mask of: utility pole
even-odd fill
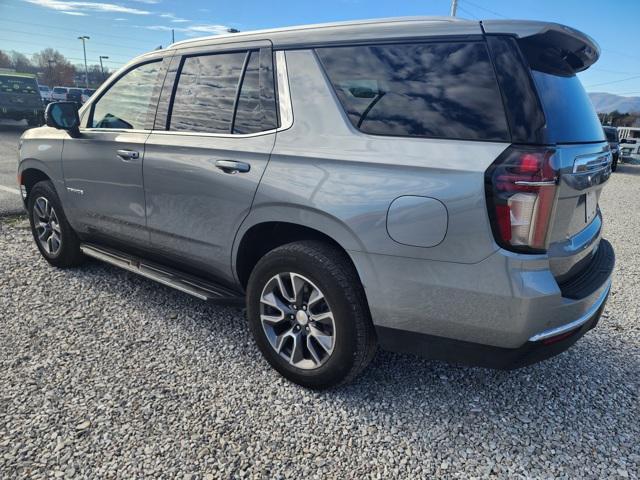
[[[172,38],[172,44],[175,43],[174,29],[171,30]]]
[[[455,17],[456,15],[457,10],[458,0],[452,0],[451,3],[451,5],[450,16]]]
[[[88,36],[79,36],[78,39],[82,40],[83,46],[84,57],[85,71],[85,88],[89,88],[88,77],[88,71],[86,53],[86,46],[85,41],[91,38]]]
[[[109,59],[109,57],[107,56],[99,56],[101,70],[102,78],[103,82],[105,79],[103,64],[103,59]]]
[[[49,68],[49,82],[51,83],[50,87],[52,88],[54,87],[53,70],[52,64],[56,64],[56,60],[52,59],[48,59],[47,61]]]

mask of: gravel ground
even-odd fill
[[[606,235],[616,247],[618,262],[612,294],[601,324],[567,353],[543,363],[511,373],[460,367],[380,351],[368,370],[352,384],[335,391],[314,394],[282,380],[261,358],[249,335],[241,310],[206,304],[133,275],[102,264],[90,263],[81,269],[62,271],[49,267],[38,255],[23,217],[2,218],[0,240],[0,311],[3,323],[0,338],[0,478],[247,478],[421,478],[425,477],[572,478],[638,478],[640,459],[640,259],[638,255],[640,166],[621,165],[600,201],[606,218]]]

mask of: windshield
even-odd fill
[[[11,76],[7,75],[0,75],[0,92],[4,93],[27,94],[38,94],[36,82],[34,78]]]

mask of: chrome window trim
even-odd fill
[[[602,305],[606,299],[611,287],[611,279],[609,279],[606,286],[592,306],[588,309],[586,313],[579,318],[569,323],[550,329],[538,333],[529,338],[528,342],[534,342],[539,341],[565,333],[578,328],[590,320]]]
[[[96,132],[119,133],[151,133],[153,130],[143,129],[128,129],[106,128],[94,128],[84,127],[86,128],[81,127],[80,130],[81,134],[83,132],[93,133]]]
[[[286,51],[280,50],[275,52],[276,60],[276,75],[278,95],[278,103],[280,118],[280,127],[276,130],[281,131],[290,128],[293,124],[293,112],[291,100],[285,52]]]
[[[264,131],[251,133],[249,134],[240,134],[218,133],[204,132],[182,131],[153,130],[150,132],[154,134],[187,136],[204,137],[233,138],[247,138],[261,136],[276,133],[280,129],[271,129]]]

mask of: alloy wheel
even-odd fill
[[[53,207],[45,197],[39,197],[34,201],[33,216],[34,226],[37,238],[40,245],[48,255],[53,256],[60,251],[62,244],[61,230],[57,215]]]
[[[265,285],[260,298],[260,318],[263,329],[272,348],[290,364],[298,368],[308,370],[318,368],[328,360],[334,350],[336,333],[333,313],[323,293],[311,280],[297,273],[285,272],[273,276]]]

